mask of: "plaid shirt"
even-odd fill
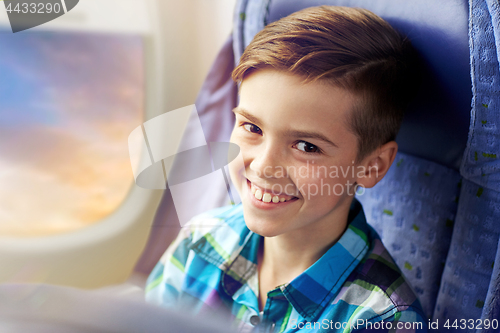
[[[418,299],[380,240],[376,232],[367,224],[361,205],[354,199],[349,216],[349,226],[342,236],[318,261],[289,283],[277,287],[268,293],[268,298],[263,312],[259,313],[258,294],[257,253],[261,236],[250,231],[245,224],[241,205],[216,209],[194,218],[187,227],[182,229],[179,235],[163,256],[149,277],[146,290],[146,298],[150,302],[199,314],[222,314],[241,332],[293,332],[297,331],[324,332],[427,332],[427,324]]]

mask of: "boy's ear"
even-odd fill
[[[357,180],[357,184],[366,188],[370,188],[377,184],[385,175],[394,161],[398,148],[396,141],[391,141],[381,146],[365,158],[363,160],[358,166]]]

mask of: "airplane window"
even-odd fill
[[[75,32],[29,32],[13,34],[0,32],[0,236],[28,237],[49,235],[72,231],[99,221],[114,211],[126,196],[134,180],[129,159],[127,138],[133,129],[142,123],[144,103],[144,66],[142,36],[136,35],[103,34]]]

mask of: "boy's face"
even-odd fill
[[[287,234],[302,237],[308,234],[312,236],[326,233],[339,235],[344,231],[358,170],[355,163],[357,152],[357,138],[348,128],[347,117],[355,101],[353,94],[322,81],[302,84],[303,77],[267,69],[255,72],[246,77],[240,88],[240,103],[234,110],[236,121],[230,141],[240,146],[243,164],[230,163],[230,171],[232,180],[241,197],[244,210],[245,221],[249,229],[263,236],[270,237]]]

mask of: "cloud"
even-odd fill
[[[72,230],[98,221],[113,212],[123,200],[133,182],[133,179],[128,158],[123,158],[127,153],[116,147],[103,145],[102,149],[95,150],[97,142],[79,142],[66,133],[53,132],[43,128],[32,128],[22,133],[17,131],[9,143],[16,143],[11,147],[2,140],[0,155],[9,158],[0,162],[0,234],[28,235]]]
[[[131,131],[141,123],[144,109],[144,75],[141,39],[137,37],[110,35],[36,32],[19,35],[16,39],[9,39],[7,34],[0,34],[0,72],[8,75],[0,75],[0,94],[8,91],[6,87],[16,87],[3,97],[0,109],[0,147],[0,234],[26,236],[68,231],[96,222],[113,212],[124,198],[133,182],[133,178],[128,155],[127,138]]]

